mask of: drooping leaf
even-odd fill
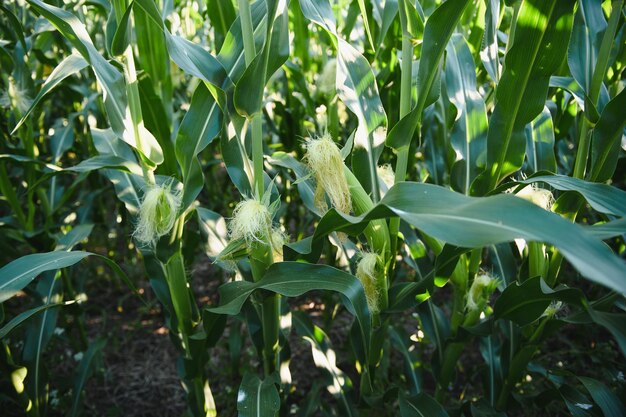
[[[82,251],[74,251],[70,252],[54,251],[56,252],[38,253],[24,256],[4,266],[0,269],[0,302],[3,302],[10,298],[29,284],[35,278],[44,271],[55,270],[73,265],[88,256],[93,255],[105,261],[117,275],[121,278],[134,290],[134,286],[126,275],[116,263],[103,256]]]
[[[563,301],[573,305],[582,305],[584,297],[580,290],[563,286],[552,289],[539,277],[533,277],[520,284],[514,283],[508,286],[498,298],[494,306],[494,314],[496,319],[505,319],[510,320],[522,326],[532,323],[541,316],[552,301]]]
[[[616,187],[605,184],[594,183],[571,177],[560,175],[549,176],[543,175],[539,175],[519,182],[526,184],[541,182],[559,190],[566,191],[574,191],[582,195],[589,204],[597,211],[622,217],[626,217],[626,192]]]
[[[468,197],[435,185],[408,182],[397,184],[390,189],[378,205],[363,216],[355,217],[343,215],[331,209],[321,220],[316,231],[316,236],[331,231],[348,231],[365,221],[397,215],[407,222],[430,236],[460,247],[481,247],[521,239],[544,242],[557,247],[571,263],[586,278],[620,292],[626,292],[626,270],[624,261],[615,256],[609,248],[586,232],[583,228],[518,197],[503,194],[487,197]]]
[[[32,317],[48,309],[65,305],[71,304],[72,302],[66,303],[45,304],[25,311],[16,316],[12,319],[0,329],[0,339],[3,339],[5,337],[14,329]]]
[[[338,292],[345,296],[348,302],[347,307],[355,316],[359,324],[364,341],[369,339],[364,336],[370,334],[371,322],[370,314],[362,285],[358,279],[352,275],[334,268],[324,265],[316,265],[294,262],[280,262],[272,265],[261,280],[256,282],[242,281],[231,282],[220,287],[220,306],[208,309],[214,313],[234,315],[240,311],[246,299],[257,289],[264,289],[290,297],[298,296],[312,290],[326,290]]]
[[[83,69],[88,65],[87,61],[77,54],[72,54],[67,57],[57,65],[45,81],[37,95],[32,102],[28,110],[23,114],[21,118],[13,129],[12,134],[14,134],[23,124],[42,99],[66,78],[78,72]]]

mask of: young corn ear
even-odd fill
[[[539,188],[533,184],[524,188],[515,194],[516,196],[531,202],[536,205],[546,210],[550,210],[554,201],[553,194],[548,190]]]
[[[174,225],[181,203],[181,191],[173,190],[171,181],[162,184],[150,186],[144,195],[139,211],[139,219],[136,225],[133,235],[136,240],[142,244],[151,245],[155,244],[158,239],[170,232]]]
[[[382,260],[378,254],[369,252],[363,252],[361,260],[358,262],[357,266],[356,275],[363,286],[370,311],[374,314],[380,312],[379,300],[379,289],[377,284],[378,278],[377,280],[378,275],[382,273],[381,266]]]
[[[476,277],[473,282],[467,295],[466,307],[469,312],[480,312],[484,311],[491,295],[495,290],[499,281],[486,274],[481,274]]]
[[[344,163],[339,149],[328,133],[317,139],[311,139],[307,142],[305,159],[317,182],[315,197],[316,204],[323,210],[327,209],[324,197],[325,192],[331,200],[334,207],[338,210],[346,214],[350,213],[352,206],[349,187],[344,172]]]

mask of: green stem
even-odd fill
[[[582,119],[582,124],[579,136],[577,153],[574,168],[573,176],[580,179],[584,178],[585,175],[588,158],[590,142],[590,122],[583,114]]]
[[[542,276],[540,277],[546,278],[546,262],[544,248],[544,244],[537,242],[529,242],[528,245],[529,271],[529,277]]]
[[[256,192],[260,201],[263,197],[264,192],[263,165],[263,147],[262,126],[262,122],[260,113],[256,113],[252,119],[252,148],[253,170],[253,174]]]
[[[252,131],[252,149],[253,171],[253,186],[259,199],[262,199],[264,191],[263,170],[263,149],[262,122],[260,108],[256,110],[260,110],[254,114],[251,119]],[[244,47],[244,55],[246,67],[250,66],[256,55],[256,51],[254,41],[253,25],[251,15],[249,0],[238,0]],[[266,76],[265,71],[260,75],[260,79],[264,84]],[[272,42],[270,37],[266,42]],[[267,62],[269,54],[265,58]],[[267,69],[267,64],[263,67]]]
[[[413,46],[407,32],[407,28],[403,27],[402,48],[401,57],[402,61],[401,64],[400,109],[399,114],[400,120],[411,111],[412,99],[412,77],[413,55]],[[406,177],[409,153],[409,147],[400,149],[398,154],[395,174],[394,183],[404,181]],[[395,254],[397,250],[397,239],[400,223],[400,217],[395,217],[390,220],[389,224],[391,244],[391,252]],[[406,26],[406,19],[401,19],[402,26]]]
[[[244,47],[244,55],[246,66],[249,66],[254,59],[256,55],[255,47],[254,43],[253,26],[249,2],[248,0],[238,0],[238,2]]]
[[[264,347],[263,354],[265,375],[268,376],[276,371],[278,362],[279,341],[280,321],[280,295],[273,293],[267,296],[263,301],[262,310],[262,317],[263,323],[262,327],[264,343]]]

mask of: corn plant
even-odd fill
[[[163,1],[151,0],[79,2],[17,0],[1,5],[2,121],[0,180],[4,268],[0,269],[1,401],[27,415],[81,414],[87,378],[100,371],[107,338],[90,335],[84,311],[93,281],[78,274],[85,257],[104,263],[140,302],[149,303],[136,287],[148,281],[178,358],[175,366],[186,396],[184,416],[213,416],[236,411],[241,416],[334,415],[409,416],[570,414],[585,416],[626,414],[624,403],[626,252],[625,138],[626,118],[624,0],[261,0]],[[604,365],[604,374],[554,365],[549,347],[572,332],[592,331],[617,359]],[[56,402],[57,383],[42,361],[59,325],[80,334],[72,348],[80,355],[67,406]],[[218,374],[225,365],[212,359],[216,345],[229,349],[239,388],[226,405]],[[306,393],[298,384],[296,344],[309,344],[317,376]],[[199,301],[200,283],[189,272],[207,257],[215,272],[199,278],[204,282],[220,282],[218,301]],[[599,351],[571,351],[567,355],[602,363]],[[311,298],[322,312],[314,317],[296,305]],[[259,358],[242,364],[241,344],[249,346]]]

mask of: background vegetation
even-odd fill
[[[99,0],[77,1],[13,0],[0,4],[0,259],[0,407],[3,415],[382,416],[626,415],[626,261],[626,168],[625,9],[623,0],[236,0]]]

